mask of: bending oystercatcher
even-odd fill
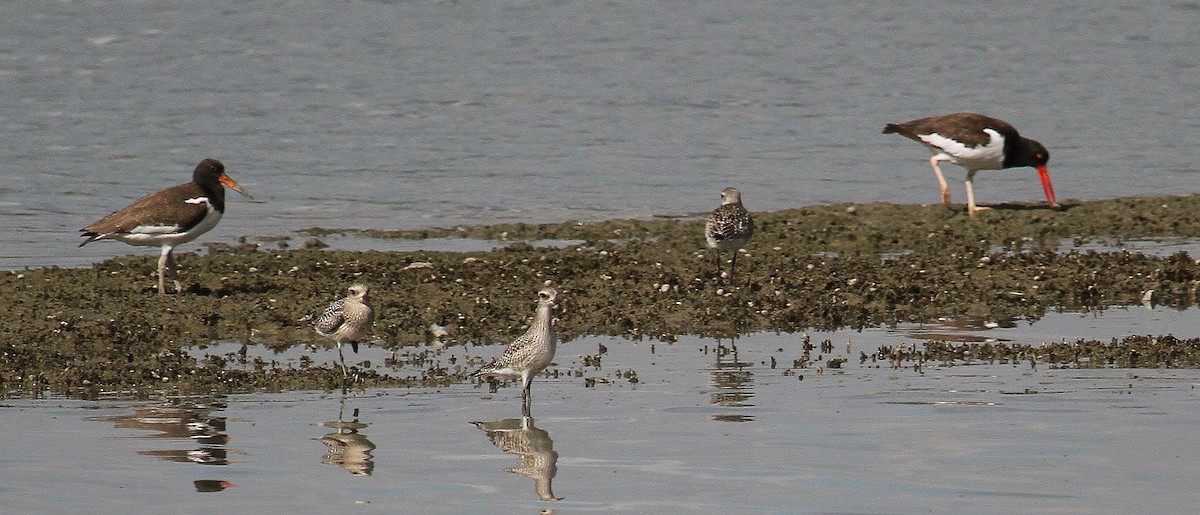
[[[721,192],[722,204],[711,213],[705,225],[705,235],[707,246],[715,250],[718,276],[722,276],[720,256],[720,251],[724,249],[732,250],[732,262],[730,270],[731,277],[735,268],[738,251],[746,245],[753,235],[754,226],[751,214],[743,207],[740,191],[732,187],[727,187]]]
[[[165,295],[165,277],[168,273],[175,282],[176,292],[182,291],[172,255],[173,247],[192,240],[216,226],[225,209],[225,185],[249,198],[253,198],[225,173],[224,164],[214,159],[205,159],[195,167],[192,181],[150,194],[80,230],[86,238],[79,246],[98,240],[111,239],[137,246],[161,246],[161,255],[158,264],[158,292]]]
[[[973,113],[965,112],[919,119],[897,124],[887,124],[882,133],[897,133],[921,143],[930,148],[936,154],[929,160],[940,182],[943,204],[950,205],[950,190],[938,165],[944,160],[967,168],[966,188],[969,214],[973,216],[978,212],[989,208],[976,206],[973,191],[973,180],[977,171],[1030,166],[1038,171],[1048,205],[1052,208],[1058,207],[1046,165],[1049,159],[1049,152],[1043,145],[1034,140],[1022,137],[1012,125],[1001,120]]]

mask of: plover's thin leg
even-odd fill
[[[531,387],[534,374],[526,371],[523,378],[523,386],[522,397],[523,407],[522,412],[525,417],[530,416],[532,400],[531,397]]]
[[[337,344],[339,356],[341,364],[343,371],[344,377],[348,377],[348,370],[346,365],[342,348],[342,343],[338,342]]]

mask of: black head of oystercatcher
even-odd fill
[[[1013,126],[1001,120],[974,113],[962,113],[923,118],[885,126],[883,133],[898,133],[925,145],[933,151],[934,155],[930,160],[941,187],[942,199],[946,205],[950,205],[950,191],[938,164],[944,160],[967,168],[966,188],[969,214],[973,216],[976,212],[989,209],[975,206],[972,180],[977,171],[1030,166],[1038,171],[1048,205],[1052,208],[1058,207],[1047,168],[1050,153],[1041,143],[1021,136]]]
[[[175,283],[177,293],[183,289],[177,278],[172,253],[175,246],[192,240],[216,226],[225,211],[225,192],[223,186],[227,186],[247,197],[253,198],[226,174],[224,164],[214,159],[205,159],[195,167],[192,181],[150,194],[80,230],[86,239],[79,246],[98,240],[111,239],[138,246],[161,246],[161,254],[158,266],[158,289],[160,294],[165,293],[165,276],[169,274]]]

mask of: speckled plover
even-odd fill
[[[345,362],[342,347],[344,343],[350,343],[354,352],[358,353],[358,340],[367,336],[373,324],[375,315],[369,296],[369,286],[362,284],[354,284],[348,288],[349,295],[330,304],[315,323],[314,328],[318,334],[330,338],[336,342],[344,376],[348,378],[348,371]]]
[[[516,379],[522,380],[522,411],[525,416],[529,416],[531,405],[531,384],[534,376],[547,367],[553,359],[557,343],[552,312],[559,300],[559,294],[556,289],[548,287],[540,290],[538,294],[537,310],[532,324],[526,332],[511,343],[502,355],[472,374],[471,377],[492,376]]]
[[[715,251],[718,276],[722,275],[720,255],[721,250],[732,250],[733,255],[730,270],[731,276],[735,268],[738,251],[746,245],[754,233],[754,225],[752,217],[742,204],[740,191],[732,187],[727,187],[721,193],[722,204],[710,214],[705,227],[705,235],[707,246]]]

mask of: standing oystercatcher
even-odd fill
[[[1022,137],[1013,126],[1001,120],[973,113],[965,112],[919,119],[897,124],[887,124],[882,133],[897,133],[930,147],[934,154],[930,161],[940,183],[943,204],[950,205],[950,190],[939,166],[940,162],[947,161],[967,168],[966,189],[968,204],[968,213],[972,216],[979,212],[990,208],[976,206],[973,191],[973,180],[977,171],[1030,166],[1038,171],[1048,205],[1052,208],[1058,207],[1046,165],[1049,159],[1049,152],[1043,145],[1034,140]]]
[[[740,191],[732,187],[727,187],[721,192],[722,204],[711,213],[705,225],[705,235],[707,246],[715,250],[718,277],[723,276],[720,258],[720,252],[723,248],[732,250],[732,262],[730,270],[730,276],[734,272],[738,251],[746,245],[754,233],[754,226],[751,214],[743,207]]]
[[[249,198],[253,198],[225,173],[224,164],[214,159],[205,159],[195,167],[192,181],[150,194],[80,230],[86,238],[79,246],[98,240],[111,239],[138,246],[161,246],[161,255],[158,264],[158,292],[165,295],[165,276],[169,274],[174,281],[177,293],[182,290],[172,255],[173,247],[192,240],[216,226],[225,209],[225,185]]]

